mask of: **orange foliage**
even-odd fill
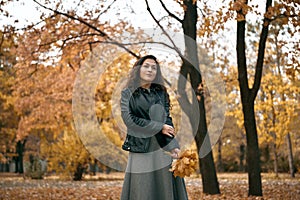
[[[169,170],[172,171],[175,177],[177,176],[182,177],[190,176],[196,170],[197,166],[197,153],[189,149],[180,152],[179,157],[180,158],[173,160],[171,169]]]

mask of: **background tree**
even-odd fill
[[[74,130],[74,128],[65,129],[57,139],[57,141],[49,145],[47,145],[47,149],[44,149],[44,155],[48,155],[48,165],[47,170],[50,172],[55,171],[56,174],[63,178],[77,180],[82,180],[83,176],[83,173],[87,170],[89,161],[93,158],[86,149],[83,145],[80,139]]]
[[[288,56],[290,54],[295,55],[298,51],[289,50],[289,54],[287,51],[289,45],[300,45],[299,41],[291,39],[284,41],[283,36],[290,33],[292,39],[293,31],[290,31],[288,27],[289,19],[285,17],[279,18],[273,21],[273,25],[270,30],[266,60],[268,67],[265,71],[266,81],[264,81],[267,86],[263,86],[262,92],[269,91],[269,95],[262,95],[266,98],[273,98],[269,101],[273,102],[271,116],[273,124],[269,130],[272,131],[275,142],[273,140],[274,152],[274,170],[277,175],[278,171],[278,158],[276,150],[285,140],[287,143],[289,165],[291,177],[294,177],[294,167],[291,138],[290,131],[291,133],[290,125],[292,120],[297,114],[297,104],[295,104],[296,97],[298,93],[298,87],[288,78],[291,68],[294,72],[293,75],[297,74],[297,66],[299,63],[290,61],[293,60],[294,56]],[[272,87],[271,82],[275,82],[276,87]],[[274,76],[271,79],[270,76]]]
[[[232,4],[232,9],[237,11],[237,56],[239,80],[244,117],[244,121],[247,139],[247,154],[248,166],[249,188],[249,195],[256,195],[261,196],[262,194],[259,153],[257,132],[254,108],[254,102],[260,87],[264,62],[265,49],[268,33],[270,23],[280,16],[289,17],[294,26],[299,26],[299,23],[297,19],[298,13],[289,6],[293,6],[290,1],[283,2],[282,4],[276,4],[272,8],[272,0],[267,0],[264,18],[261,30],[260,38],[258,46],[257,62],[255,68],[255,72],[253,84],[249,88],[249,78],[247,72],[246,47],[245,43],[246,23],[246,19],[245,17],[250,8],[247,4],[247,1],[237,1]]]
[[[290,128],[291,119],[294,117],[296,106],[294,99],[290,99],[296,92],[298,89],[286,83],[278,76],[270,74],[265,74],[262,83],[261,96],[262,94],[263,98],[259,98],[260,102],[257,102],[256,108],[258,121],[259,135],[261,136],[260,142],[263,143],[271,144],[271,149],[273,153],[274,167],[274,171],[278,177],[278,171],[280,148],[285,142],[286,136],[290,131],[289,126]],[[283,93],[289,99],[281,99]]]
[[[55,146],[63,144],[67,141],[72,141],[72,136],[75,142],[76,140],[74,129],[71,123],[73,119],[72,114],[72,99],[73,85],[77,72],[81,65],[80,63],[91,51],[94,45],[95,38],[81,38],[81,41],[68,34],[80,34],[82,24],[73,23],[74,21],[65,23],[65,19],[61,19],[58,17],[50,17],[45,25],[38,29],[24,33],[19,37],[20,43],[18,49],[19,63],[14,67],[18,70],[17,77],[17,83],[15,87],[15,92],[18,112],[22,116],[18,128],[18,138],[21,142],[26,139],[28,135],[36,134],[42,143],[40,148],[49,146]],[[72,169],[65,166],[65,171],[74,171],[74,168],[80,170],[73,173],[80,175],[75,179],[80,179],[82,166],[89,158],[89,154],[83,153],[87,157],[80,159],[83,156],[70,156]],[[52,166],[57,167],[60,165],[53,165],[61,156],[52,154],[59,153],[51,148],[40,149],[41,153],[40,156],[46,157]],[[60,30],[52,30],[49,26],[54,23],[61,23]],[[84,147],[77,142],[73,145],[79,144],[77,152],[85,152]],[[101,50],[108,55],[116,49],[111,48]],[[119,146],[118,134],[114,136],[109,134],[110,139],[116,140]],[[51,56],[61,47],[61,53],[57,56]],[[100,105],[100,99],[98,99],[96,105]],[[38,47],[39,51],[35,51],[36,47]],[[118,71],[118,65],[114,69]],[[107,80],[113,80],[107,77]],[[69,148],[64,150],[68,152]],[[72,38],[73,42],[69,42]],[[106,151],[101,151],[105,154]],[[50,167],[51,171],[54,168]]]
[[[16,142],[16,132],[18,124],[19,117],[16,112],[14,107],[15,101],[12,88],[15,83],[14,76],[15,78],[15,72],[12,66],[16,63],[15,48],[16,47],[15,40],[15,36],[13,35],[4,34],[3,32],[0,32],[0,88],[1,88],[0,93],[0,142],[1,150],[0,155],[1,159],[0,164],[2,168],[1,170],[8,171],[8,167],[9,161],[16,161],[16,172],[22,173],[23,168],[18,161],[22,159],[22,154],[19,150],[19,146]]]

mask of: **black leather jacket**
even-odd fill
[[[126,138],[122,147],[125,150],[133,152],[145,153],[148,152],[149,148],[150,141],[155,137],[160,147],[165,150],[169,151],[175,148],[179,148],[179,144],[174,137],[169,137],[165,135],[161,132],[163,125],[166,124],[173,126],[172,119],[170,116],[169,109],[170,105],[169,100],[169,95],[163,90],[157,87],[152,87],[148,90],[140,87],[133,92],[128,88],[124,89],[121,94],[121,115],[124,122],[127,127],[127,133]]]

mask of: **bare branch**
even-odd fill
[[[1,48],[4,42],[4,35],[3,33],[1,37],[0,48]],[[2,53],[3,52],[0,52],[0,56]]]
[[[183,23],[183,20],[182,20],[174,14],[170,12],[163,2],[162,0],[159,0],[161,4],[164,9],[169,15],[170,16],[178,21],[178,22]]]
[[[202,9],[197,5],[197,7],[201,13],[202,15],[202,17],[206,17]]]
[[[181,1],[182,0],[175,0],[177,4],[178,3],[181,7],[183,5]]]
[[[84,20],[68,14],[66,13],[61,12],[45,6],[35,0],[32,0],[40,6],[47,10],[49,10],[57,14],[64,16],[73,20],[78,21],[83,24],[95,31],[100,33],[100,36],[115,43],[118,46],[122,48],[130,54],[137,58],[140,57],[133,52],[127,48],[123,46],[119,43],[110,38],[105,32],[101,30],[89,23]]]
[[[111,7],[117,0],[114,0],[105,10],[100,13],[99,14],[96,18],[97,19],[99,19],[100,16],[108,11]]]
[[[32,0],[40,6],[47,10],[49,10],[57,14],[62,15],[68,18],[72,19],[76,21],[78,21],[83,24],[92,29],[100,33],[102,37],[107,37],[105,38],[109,39],[109,36],[107,34],[96,27],[88,23],[82,19],[78,18],[77,18],[74,16],[70,15],[66,13],[61,12],[45,6],[35,0]]]
[[[39,25],[44,22],[42,19],[41,21],[34,23],[30,24],[32,25],[27,25],[26,27],[15,29],[13,29],[13,31],[10,29],[7,30],[9,31],[3,31],[4,34],[9,33],[21,31],[26,31],[35,27]],[[58,15],[56,13],[52,15],[48,18],[56,17],[54,16]]]
[[[276,16],[273,18],[269,20],[271,21],[275,21],[276,19],[289,18],[294,18],[295,17],[300,18],[300,16],[295,14],[293,15],[291,15],[281,14]]]
[[[179,50],[170,36],[166,31],[155,17],[151,10],[149,5],[148,0],[145,0],[147,6],[147,10],[150,14],[153,19],[160,28],[170,41],[172,43],[174,50],[178,53],[181,58],[185,57],[181,54],[180,50]]]
[[[141,42],[126,43],[122,43],[123,46],[135,45],[146,44],[158,44],[163,45],[171,49],[172,50],[176,51],[176,48],[173,47],[167,44],[162,42],[148,41],[139,41]],[[113,42],[107,41],[94,41],[96,42],[91,42],[91,44],[96,43],[103,43],[114,44]]]

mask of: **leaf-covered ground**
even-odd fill
[[[52,177],[48,177],[43,180],[37,180],[23,179],[23,177],[17,176],[11,176],[0,174],[0,199],[19,200],[19,199],[42,200],[55,199],[76,200],[118,200],[121,192],[123,173],[104,174],[100,174],[95,177],[90,177],[86,176],[84,181],[64,181],[55,179]],[[282,174],[277,178],[271,174],[262,174],[263,193],[263,197],[247,197],[248,190],[247,179],[247,174],[218,174],[218,178],[220,186],[221,194],[219,195],[204,195],[202,192],[201,178],[195,177],[186,178],[186,184],[190,200],[209,199],[207,200],[215,199],[213,200],[222,199],[230,200],[235,199],[236,200],[243,199],[252,200],[256,199],[285,200],[295,200],[300,199],[300,181],[299,174],[297,174],[296,178],[290,179],[288,175]]]

